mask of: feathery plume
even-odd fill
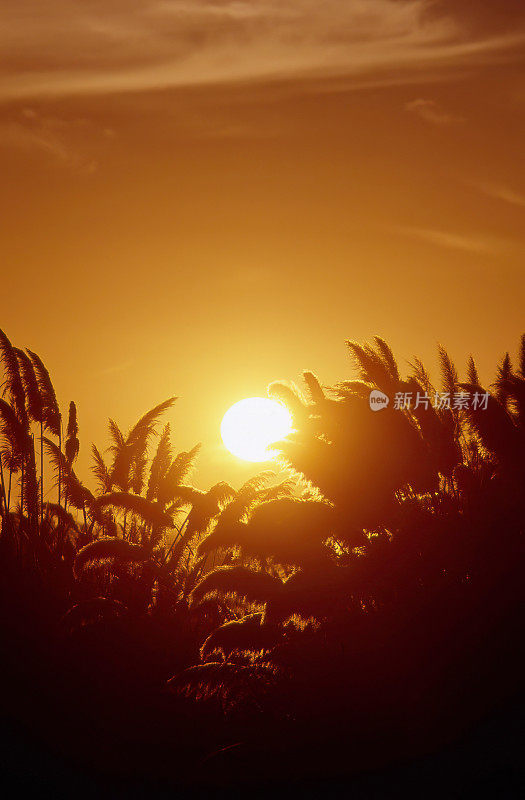
[[[525,334],[523,334],[521,338],[520,344],[519,359],[519,371],[522,378],[525,379]]]
[[[512,366],[509,353],[506,353],[502,360],[501,364],[498,364],[496,381],[493,383],[496,391],[496,397],[503,406],[506,406],[509,394],[509,380],[512,376]]]
[[[375,386],[384,391],[392,391],[396,382],[392,377],[390,365],[385,362],[380,354],[376,353],[374,349],[368,344],[362,345],[354,341],[347,340],[346,343],[357,369],[360,378],[367,383]]]
[[[408,363],[412,370],[412,376],[422,389],[431,397],[435,392],[435,389],[429,374],[426,368],[420,358],[414,357],[413,362]]]
[[[142,481],[145,468],[147,448],[149,440],[153,434],[159,418],[166,410],[172,406],[177,398],[172,397],[156,406],[141,417],[125,438],[116,424],[110,419],[110,432],[114,443],[111,448],[114,454],[113,463],[111,470],[112,484],[125,492],[129,490],[132,481],[137,485]]]
[[[79,530],[77,523],[72,514],[56,503],[46,502],[44,505],[44,510],[49,517],[55,517],[59,523],[67,529],[71,529],[77,531]]]
[[[91,470],[95,476],[99,490],[103,493],[109,492],[111,488],[111,477],[108,468],[105,463],[103,458],[95,444],[92,444],[92,452],[94,463],[91,468]]]
[[[69,412],[67,430],[67,435],[65,445],[65,451],[66,459],[71,466],[79,454],[80,443],[78,437],[78,431],[77,412],[75,403],[71,400],[69,407]]]
[[[35,422],[40,423],[44,421],[44,413],[42,397],[40,391],[33,364],[30,358],[23,350],[15,348],[15,352],[19,362],[20,370],[26,398],[28,412],[30,419]]]
[[[282,633],[280,629],[274,626],[263,625],[263,613],[256,613],[245,616],[239,620],[228,622],[220,626],[207,637],[200,650],[201,661],[207,660],[215,651],[221,651],[224,659],[228,659],[233,651],[252,651],[257,652],[273,648],[282,638]]]
[[[267,388],[267,393],[269,397],[281,403],[287,407],[294,421],[294,425],[299,425],[303,419],[307,416],[307,408],[299,390],[293,383],[282,381],[273,381]]]
[[[20,374],[20,368],[15,349],[12,345],[6,334],[0,329],[0,360],[3,366],[5,375],[4,388],[8,392],[19,419],[23,421],[26,414],[25,399],[25,395]]]
[[[191,473],[194,467],[194,463],[201,448],[200,442],[189,451],[184,451],[178,454],[173,460],[164,477],[160,479],[157,494],[160,503],[165,505],[173,499],[178,496],[178,488],[187,478]]]
[[[231,710],[243,702],[255,703],[256,707],[260,707],[260,702],[266,693],[272,689],[276,682],[279,673],[277,667],[271,664],[260,664],[244,666],[227,662],[222,663],[212,662],[188,668],[168,681],[169,690],[180,695],[203,701],[214,699],[219,701],[224,712]]]
[[[28,349],[26,350],[33,364],[43,406],[43,418],[45,426],[54,436],[60,437],[60,413],[54,388],[48,371],[41,359],[35,352]]]
[[[480,385],[479,377],[475,363],[472,355],[470,355],[468,360],[467,369],[467,379],[468,383],[475,385]]]
[[[0,398],[0,430],[11,451],[21,465],[29,455],[31,448],[31,440],[27,426],[21,422],[14,409],[4,400]]]
[[[160,438],[156,451],[151,463],[148,485],[146,496],[148,500],[158,499],[157,494],[160,484],[166,474],[171,462],[170,425],[167,423]]]
[[[385,340],[378,336],[374,336],[374,340],[378,351],[389,372],[391,377],[394,382],[399,382],[400,378],[398,366],[392,350]]]
[[[459,378],[456,369],[445,348],[440,344],[438,344],[438,355],[440,364],[442,380],[443,391],[448,392],[452,397],[459,382]]]
[[[58,474],[64,487],[65,487],[68,503],[78,510],[85,511],[85,505],[92,506],[94,499],[92,494],[81,482],[68,462],[65,456],[54,442],[44,436],[43,441],[54,469],[58,481]]]
[[[283,584],[281,580],[265,572],[252,570],[242,566],[221,566],[206,574],[193,589],[192,596],[195,601],[204,598],[207,593],[214,592],[221,594],[235,594],[240,597],[245,597],[249,602],[264,603],[278,592],[282,590]]]
[[[117,538],[102,538],[88,544],[79,551],[75,559],[74,566],[74,573],[77,579],[86,565],[91,562],[110,559],[123,562],[130,561],[143,562],[148,560],[149,556],[148,552],[142,546],[130,543],[126,540]]]
[[[134,514],[141,518],[145,523],[150,524],[156,527],[167,528],[173,527],[173,521],[171,517],[163,511],[161,506],[156,502],[150,501],[140,496],[125,492],[112,492],[93,499],[92,504],[93,508],[100,509],[110,506],[125,512]]]
[[[325,398],[323,389],[318,379],[313,372],[307,371],[303,371],[303,377],[309,392],[312,402],[316,404],[322,403]]]

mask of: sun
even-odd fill
[[[239,401],[229,408],[222,419],[221,428],[222,439],[227,449],[234,455],[244,460],[255,462],[269,461],[276,456],[268,449],[270,445],[286,437],[292,431],[292,418],[285,406],[278,402],[267,398],[251,397]]]

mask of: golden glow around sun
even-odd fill
[[[221,425],[221,435],[226,448],[234,455],[245,460],[255,462],[267,461],[274,458],[274,454],[268,450],[268,446],[286,437],[292,431],[292,417],[284,405],[267,398],[253,397],[236,402],[224,415]]]

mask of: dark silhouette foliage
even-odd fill
[[[196,765],[205,753],[246,753],[256,746],[276,757],[280,746],[292,754],[279,763],[283,774],[291,775],[294,759],[304,771],[331,769],[336,761],[355,769],[415,753],[456,736],[475,721],[521,696],[525,662],[522,635],[525,499],[525,336],[516,359],[506,354],[497,368],[493,386],[483,387],[472,355],[463,379],[446,349],[438,346],[439,392],[426,366],[415,357],[405,377],[388,343],[378,336],[370,343],[346,342],[357,374],[328,387],[312,372],[304,372],[305,394],[290,382],[271,383],[268,394],[289,407],[295,431],[274,446],[282,475],[266,469],[236,488],[221,480],[206,490],[191,483],[201,445],[176,453],[170,425],[160,421],[176,402],[172,397],[145,413],[127,433],[109,419],[109,448],[92,446],[92,484],[75,473],[80,444],[76,404],[70,402],[66,435],[62,441],[61,413],[48,370],[35,352],[16,349],[0,331],[3,395],[0,399],[0,608],[4,623],[6,686],[12,686],[13,707],[44,736],[45,721],[55,729],[57,746],[74,757],[93,758],[93,737],[102,742],[97,758],[105,769],[114,761],[167,777],[173,758]],[[372,414],[368,395],[376,389],[389,395],[389,407]],[[439,394],[452,400],[465,394],[480,399],[476,406],[434,401]],[[394,398],[411,396],[412,403],[399,407]]]

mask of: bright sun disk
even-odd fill
[[[274,453],[268,450],[269,446],[287,436],[292,431],[292,418],[285,406],[278,402],[267,398],[253,397],[238,401],[225,413],[221,425],[221,435],[226,448],[234,455],[245,460],[255,462],[267,461],[275,457]]]

